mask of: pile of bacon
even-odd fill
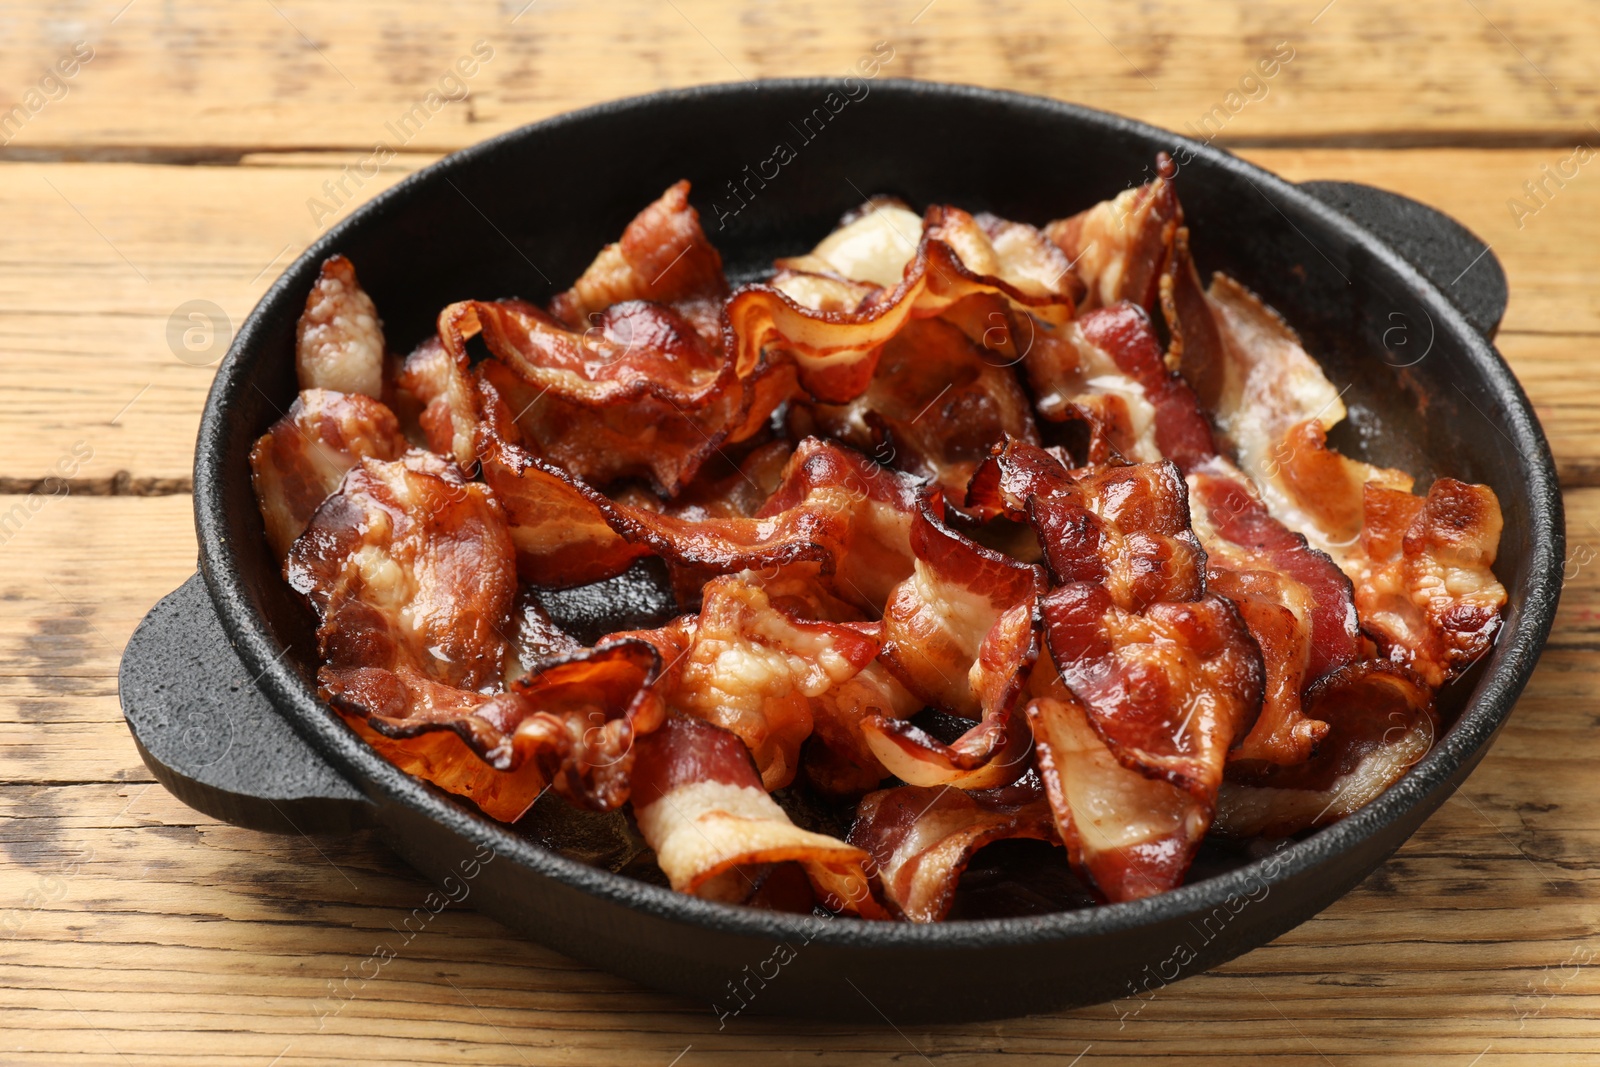
[[[1341,456],[1324,441],[1345,405],[1285,322],[1233,279],[1199,280],[1167,161],[1158,180],[1043,228],[937,205],[918,216],[896,200],[871,200],[806,255],[779,261],[769,280],[732,290],[681,181],[642,212],[571,287],[542,308],[516,299],[446,306],[431,337],[405,358],[389,354],[375,307],[343,256],[326,262],[298,327],[299,398],[250,457],[269,542],[320,621],[321,693],[353,728],[396,766],[514,822],[547,790],[589,811],[628,810],[673,888],[708,899],[771,904],[777,873],[832,910],[874,919],[941,920],[975,851],[1006,838],[1052,842],[1103,901],[1127,901],[1180,886],[1203,839],[1289,835],[1339,819],[1373,799],[1430,749],[1438,724],[1433,694],[1491,646],[1507,595],[1492,573],[1502,517],[1491,490],[1442,477],[1416,496],[1409,476]],[[587,648],[550,621],[537,593],[611,579],[646,559],[667,572],[682,614],[654,630],[613,633]],[[793,784],[854,815],[839,836],[797,826],[771,793]]]

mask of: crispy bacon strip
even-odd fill
[[[652,685],[661,666],[657,651],[645,641],[610,641],[542,663],[513,682],[508,692],[486,695],[436,683],[408,667],[389,672],[364,667],[346,671],[322,670],[324,694],[356,730],[402,769],[473,800],[490,816],[509,822],[520,818],[546,786],[575,804],[600,811],[615,810],[629,798],[634,740],[659,726],[666,708]]]
[[[739,410],[741,394],[723,360],[669,308],[646,303],[621,304],[596,314],[597,324],[584,334],[574,333],[532,305],[519,301],[466,301],[448,306],[439,316],[439,333],[445,348],[461,366],[466,366],[466,340],[481,333],[496,361],[486,361],[477,371],[504,395],[529,447],[583,479],[601,485],[626,477],[647,477],[658,492],[671,498],[684,488],[726,435]]]
[[[1157,894],[1180,885],[1211,819],[1208,806],[1187,790],[1164,779],[1152,778],[1121,763],[1090,724],[1084,706],[1063,686],[1049,686],[1056,696],[1040,696],[1029,703],[1025,712],[1035,738],[1039,772],[1071,864],[1086,875],[1109,901],[1127,901]]]
[[[782,363],[794,364],[799,385],[818,402],[844,404],[862,394],[870,384],[882,345],[899,332],[911,317],[936,316],[969,296],[996,294],[1017,310],[1048,326],[1070,320],[1073,304],[1067,290],[1040,293],[1036,277],[999,257],[987,234],[971,215],[951,207],[929,207],[916,251],[895,288],[884,290],[854,311],[824,311],[806,307],[789,294],[771,285],[751,285],[739,289],[726,304],[727,346],[741,381],[754,381]]]
[[[371,298],[359,284],[352,263],[340,254],[327,259],[307,298],[306,307],[297,325],[296,365],[300,389],[321,389],[362,394],[376,399],[382,397],[385,344],[382,326]]]
[[[1325,431],[1345,416],[1344,405],[1291,328],[1256,296],[1223,275],[1214,277],[1208,296],[1223,342],[1222,386],[1215,412],[1272,517],[1333,557],[1356,584],[1354,605],[1362,626],[1391,661],[1411,667],[1435,687],[1456,676],[1492,645],[1506,594],[1491,572],[1501,526],[1498,502],[1490,489],[1441,478],[1425,499],[1411,495],[1411,476],[1346,458],[1326,447]],[[1325,626],[1313,640],[1314,656],[1332,647]],[[1337,656],[1331,664],[1312,663],[1308,681],[1350,658]],[[1305,576],[1281,564],[1279,569],[1305,581]]]
[[[1188,383],[1168,369],[1147,318],[1128,305],[1088,313],[1070,327],[1067,337],[1094,338],[1094,345],[1077,344],[1078,354],[1098,352],[1102,389],[1121,381],[1123,391],[1140,396],[1143,432],[1130,445],[1117,444],[1130,455],[1163,454],[1172,456],[1188,477],[1194,528],[1211,560],[1212,574],[1273,571],[1304,588],[1299,590],[1285,583],[1235,582],[1228,586],[1242,597],[1246,585],[1253,589],[1249,602],[1239,601],[1241,611],[1264,655],[1268,701],[1240,756],[1290,763],[1306,757],[1323,727],[1301,714],[1299,694],[1309,683],[1356,658],[1358,631],[1350,582],[1331,559],[1271,515],[1247,478],[1219,454],[1208,424]],[[1083,402],[1069,391],[1083,386],[1083,375],[1063,374],[1048,350],[1029,365],[1037,386],[1052,382],[1063,405]],[[1295,626],[1310,626],[1309,635],[1285,631],[1291,617]],[[1294,610],[1309,599],[1310,614]],[[1307,645],[1310,655],[1302,660],[1296,650]]]
[[[1282,836],[1337,821],[1373,800],[1398,780],[1431,749],[1438,723],[1431,692],[1414,674],[1376,660],[1348,666],[1314,686],[1306,696],[1310,713],[1331,726],[1313,758],[1293,766],[1235,763],[1220,791],[1215,827],[1219,833],[1235,836]]]
[[[868,853],[839,840],[795,827],[764,789],[747,750],[737,737],[699,719],[673,716],[657,731],[637,741],[633,780],[633,806],[638,825],[675,890],[713,900],[736,903],[746,900],[757,890],[766,865],[799,862],[819,897],[828,907],[870,918],[887,917],[872,895],[866,868]]]
[[[878,288],[891,289],[902,281],[907,264],[915,257],[921,235],[923,219],[896,198],[873,198],[845,215],[838,226],[807,255],[776,260],[778,270],[806,274],[816,277],[832,276]]]
[[[1181,217],[1172,181],[1177,171],[1164,152],[1157,157],[1158,176],[1154,181],[1125,191],[1078,214],[1046,225],[1045,233],[1060,248],[1087,289],[1081,310],[1112,306],[1126,299],[1147,311],[1153,310],[1173,233]]]
[[[401,455],[407,447],[394,415],[382,403],[362,394],[349,394],[320,389],[307,389],[298,396],[288,411],[253,445],[250,458],[254,488],[272,550],[281,560],[322,502],[337,489],[346,472],[364,458],[391,460]]]
[[[484,480],[506,507],[519,573],[524,580],[550,589],[581,585],[618,575],[647,551],[626,541],[607,523],[599,502],[606,499],[558,466],[537,458],[526,449],[510,411],[488,377],[480,376],[477,387],[483,419],[477,430],[476,445]]]
[[[508,622],[514,586],[505,521],[496,502],[485,488],[467,482],[452,463],[431,453],[413,451],[394,461],[362,460],[345,479],[340,491],[319,509],[311,526],[293,547],[285,570],[291,586],[307,597],[323,622],[319,636],[333,668],[365,666],[380,658],[388,666],[409,665],[445,684],[473,689],[490,685],[498,675],[505,642],[497,632]]]
[[[689,181],[679,181],[632,220],[619,241],[605,247],[574,285],[551,302],[551,313],[573,331],[586,331],[612,306],[641,300],[670,305],[692,323],[697,333],[713,348],[721,344],[720,307],[728,292],[720,255],[705,235],[695,209],[688,204]]]
[[[1341,561],[1361,531],[1361,486],[1371,480],[1393,489],[1409,491],[1413,480],[1406,474],[1352,461],[1325,448],[1324,432],[1345,418],[1346,410],[1340,396],[1305,349],[1292,329],[1254,294],[1225,275],[1215,275],[1207,297],[1222,338],[1219,397],[1211,411],[1243,471],[1255,482],[1271,514],[1306,537],[1311,544]]]
[[[674,621],[666,634],[650,637],[670,657],[667,672],[659,688],[670,706],[732,732],[750,750],[766,790],[790,785],[799,769],[801,744],[814,732],[814,701],[849,681],[878,656],[877,636],[851,625],[802,618],[774,603],[758,583],[738,575],[716,578],[705,586],[699,615]]]
[[[873,856],[885,900],[896,917],[923,923],[941,921],[949,911],[961,876],[977,851],[995,841],[1023,838],[1050,841],[1057,840],[1051,812],[1037,776],[1032,775],[1005,788],[970,792],[945,787],[903,786],[870,794],[862,800],[848,840]]]
[[[1492,645],[1508,595],[1491,571],[1503,525],[1498,500],[1489,488],[1440,477],[1422,498],[1369,483],[1366,488],[1360,559],[1355,566],[1356,602],[1364,628],[1391,662],[1410,668],[1435,688],[1460,675]]]
[[[883,615],[883,660],[915,697],[963,717],[981,720],[952,744],[944,744],[911,723],[892,716],[872,715],[862,721],[864,739],[885,768],[914,785],[948,785],[979,789],[1007,784],[1025,772],[1030,738],[1019,717],[1019,702],[1039,650],[1037,606],[1045,586],[1042,570],[975,543],[944,525],[930,499],[916,514],[909,539],[915,557],[914,572],[891,593]]]
[[[429,450],[454,459],[463,471],[473,471],[476,462],[475,439],[477,424],[473,384],[465,351],[451,353],[436,336],[424,341],[402,364],[398,381],[399,387],[420,405],[417,420]]]
[[[902,720],[922,709],[924,702],[912,695],[879,658],[868,664],[853,677],[827,690],[812,701],[814,732],[802,751],[802,774],[813,787],[831,798],[855,800],[877,788],[890,773],[877,758],[867,734],[866,724],[873,719]]]
[[[1163,777],[1203,798],[1214,795],[1228,749],[1251,728],[1261,705],[1262,677],[1260,654],[1232,603],[1214,594],[1189,602],[1156,602],[1137,615],[1117,608],[1105,586],[1079,582],[1054,589],[1041,605],[1050,651],[1064,682],[1083,704],[1092,724],[1119,759],[1151,776]]]
[[[1009,436],[1037,443],[1038,439],[1028,400],[1011,369],[965,335],[959,327],[939,319],[912,320],[884,345],[875,374],[865,393],[845,406],[819,405],[813,409],[818,428],[837,439],[939,485],[949,500],[961,501],[973,473],[994,445]]]

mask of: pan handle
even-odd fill
[[[120,662],[118,688],[123,711],[141,757],[159,782],[190,807],[234,825],[271,832],[343,833],[371,824],[374,807],[362,792],[340,775],[295,732],[256,685],[226,637],[202,578],[197,573],[152,608],[133,634]]]
[[[1362,184],[1339,181],[1311,181],[1299,183],[1299,187],[1367,229],[1393,247],[1443,292],[1479,332],[1492,341],[1506,309],[1508,291],[1504,271],[1488,245],[1455,219],[1431,207],[1395,193]]]

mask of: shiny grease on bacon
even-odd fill
[[[1043,228],[936,204],[919,215],[895,200],[870,200],[807,254],[779,261],[770,280],[732,291],[681,182],[665,191],[546,308],[519,300],[461,301],[440,311],[436,333],[403,358],[388,351],[377,309],[343,256],[324,264],[296,336],[301,395],[250,457],[269,542],[319,619],[320,692],[359,734],[400,768],[514,822],[546,791],[593,812],[629,811],[673,888],[709,899],[924,922],[944,918],[972,855],[994,841],[1025,837],[1063,847],[1071,867],[1105,901],[1131,900],[1179,886],[1204,838],[1292,834],[1342,817],[1376,797],[1428,751],[1439,725],[1432,694],[1488,650],[1506,597],[1491,571],[1501,520],[1493,492],[1443,477],[1415,496],[1410,477],[1341,456],[1325,443],[1344,405],[1286,323],[1237,282],[1196,272],[1169,164],[1153,182]],[[681,612],[665,624],[581,645],[539,613],[538,591],[588,585],[652,560],[668,572]],[[791,806],[796,789],[853,813],[853,827],[812,825]]]

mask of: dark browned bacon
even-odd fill
[[[970,792],[948,787],[902,786],[870,794],[862,800],[848,841],[872,855],[884,899],[896,917],[915,922],[937,922],[950,910],[958,883],[973,855],[985,846],[1001,840],[1023,838],[1052,841],[1056,838],[1051,812],[1036,775],[1003,788]]]

